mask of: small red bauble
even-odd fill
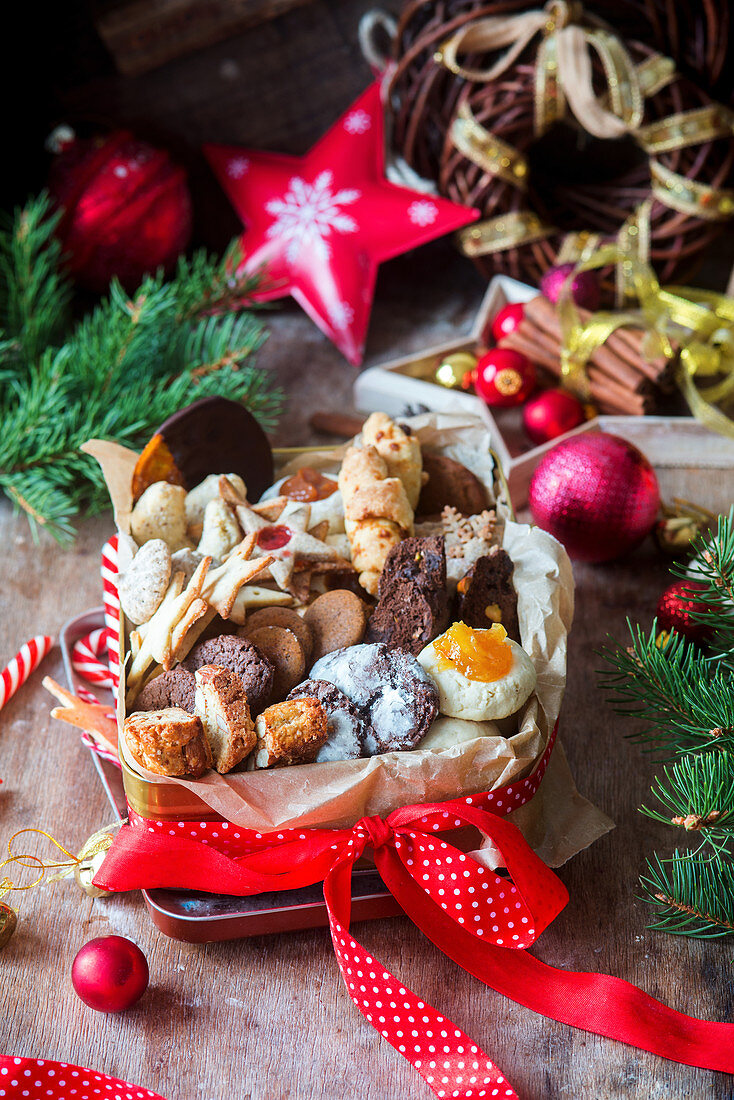
[[[147,988],[149,977],[148,965],[144,953],[131,941],[121,936],[111,935],[91,940],[81,948],[75,957],[72,966],[72,982],[75,990],[83,1002],[95,1010],[107,1013],[120,1012],[130,1007],[138,1001]]]
[[[594,271],[584,271],[575,276],[571,284],[571,295],[573,300],[579,307],[594,311],[599,307],[601,292],[598,277]],[[572,262],[549,268],[542,277],[540,284],[541,293],[554,304],[558,302],[565,283],[575,266]]]
[[[572,558],[598,563],[614,559],[632,549],[650,532],[657,516],[660,502],[658,482],[652,466],[639,450],[622,438],[606,433],[586,433],[561,442],[545,455],[536,469],[529,487],[529,503],[535,522],[562,542]]]
[[[514,350],[497,348],[489,351],[479,359],[473,381],[477,393],[488,405],[506,407],[519,405],[527,398],[535,386],[536,374],[534,364],[524,355]]]
[[[543,392],[529,400],[523,410],[523,426],[530,440],[537,445],[545,443],[577,427],[586,420],[585,408],[580,401],[566,390],[554,389]]]
[[[72,139],[62,144],[51,168],[48,184],[51,195],[64,211],[58,230],[72,275],[79,284],[98,293],[105,293],[113,276],[118,278],[128,293],[136,290],[145,274],[161,267],[170,273],[179,255],[187,248],[191,233],[191,200],[184,170],[173,163],[166,152],[156,149],[124,130],[91,139]]]
[[[687,580],[683,580],[670,585],[662,594],[658,602],[656,613],[659,627],[667,631],[674,630],[690,641],[705,642],[710,636],[710,629],[706,625],[693,621],[690,613],[699,614],[706,612],[708,608],[704,602],[687,593],[692,592],[705,592],[707,587],[703,583]]]
[[[497,344],[504,337],[508,336],[517,330],[524,317],[524,307],[523,303],[509,303],[497,313],[492,321],[490,330],[493,338]]]

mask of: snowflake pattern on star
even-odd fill
[[[249,160],[244,157],[236,157],[231,160],[228,165],[227,170],[229,176],[234,179],[240,179],[247,173],[249,166]]]
[[[288,192],[282,198],[271,200],[265,204],[265,208],[275,219],[267,230],[267,237],[283,241],[286,246],[286,257],[290,263],[297,261],[304,249],[325,260],[331,254],[327,239],[333,234],[355,233],[358,228],[357,222],[340,208],[356,203],[362,194],[357,189],[344,189],[333,192],[333,174],[329,169],[319,173],[312,184],[297,176],[290,180]]]
[[[344,121],[344,128],[349,134],[358,135],[365,133],[370,129],[372,121],[370,115],[362,109],[358,109],[351,112],[346,117]]]
[[[342,301],[334,303],[329,312],[330,319],[335,328],[341,330],[348,328],[354,319],[354,310],[349,303]]]
[[[408,217],[413,224],[423,227],[432,225],[436,220],[438,216],[438,209],[434,202],[426,200],[420,200],[412,203],[408,209]]]

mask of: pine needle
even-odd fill
[[[734,934],[734,866],[719,853],[714,853],[709,856],[691,855],[676,850],[671,860],[662,860],[657,856],[647,862],[647,874],[641,876],[640,881],[645,892],[643,899],[651,903],[657,911],[657,920],[648,927],[673,934],[705,939],[720,938]]]
[[[651,790],[662,808],[641,807],[641,813],[655,820],[681,828],[722,852],[734,838],[734,756],[730,752],[713,750],[700,755],[683,757],[664,769],[664,778],[657,777]]]
[[[711,645],[712,651],[734,671],[734,506],[727,515],[718,516],[717,531],[703,534],[694,543],[692,561],[685,567],[680,565],[674,566],[672,571],[683,578],[705,584],[705,589],[692,591],[690,596],[706,605],[706,610],[702,612],[690,611],[691,620],[708,628],[712,640]]]
[[[630,735],[633,740],[648,744],[651,750],[662,749],[667,757],[681,753],[706,750],[715,742],[718,748],[734,748],[734,697],[731,675],[721,664],[706,657],[697,647],[673,631],[664,643],[659,642],[656,621],[648,633],[628,622],[633,644],[628,648],[613,640],[599,654],[610,668],[599,670],[600,685],[608,694],[616,713],[641,720],[646,724],[642,730]]]

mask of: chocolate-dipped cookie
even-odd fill
[[[264,432],[250,412],[237,402],[217,396],[210,395],[178,411],[162,423],[141,454],[134,471],[132,489],[134,502],[155,481],[164,480],[191,490],[212,473],[234,473],[240,476],[247,487],[249,499],[257,500],[273,480],[273,459],[270,445]]]

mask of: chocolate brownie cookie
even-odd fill
[[[180,666],[161,674],[146,685],[135,700],[135,710],[142,712],[163,710],[172,707],[177,707],[192,715],[195,713],[194,705],[195,695],[195,678],[193,673]]]
[[[240,677],[247,697],[251,712],[257,714],[267,705],[273,688],[274,672],[273,666],[270,662],[250,640],[233,635],[225,634],[197,644],[182,663],[182,667],[192,673],[206,665],[215,665],[229,669]]]
[[[382,643],[357,645],[328,654],[316,663],[312,670],[312,678],[326,680],[333,684],[348,697],[371,728],[365,737],[364,746],[365,755],[412,749],[426,733],[438,712],[438,691],[433,681],[412,656],[400,650],[392,650]]]
[[[431,641],[445,630],[449,621],[449,603],[446,585],[446,564],[443,535],[425,538],[409,537],[392,549],[387,557],[379,583],[379,601],[370,619],[364,641],[372,643],[382,642],[391,647],[405,650],[415,656]]]
[[[440,635],[449,624],[448,599],[445,593],[426,594],[416,583],[407,583],[401,587],[393,589],[387,596],[381,599],[371,617],[365,635],[365,641],[369,643],[381,642],[394,649],[402,650],[415,656],[431,641]]]
[[[298,685],[291,691],[287,698],[294,699],[310,696],[318,700],[326,713],[328,725],[328,741],[320,748],[315,762],[331,761],[360,758],[363,754],[363,744],[370,730],[369,726],[358,710],[343,693],[333,684],[325,680],[309,679]]]
[[[443,535],[436,535],[428,537],[408,537],[392,548],[387,556],[379,582],[379,594],[380,598],[397,585],[402,585],[408,582],[417,582],[426,591],[446,590],[446,564]]]
[[[501,623],[510,638],[520,644],[521,640],[517,610],[517,595],[512,581],[514,569],[513,562],[505,550],[498,549],[494,553],[480,557],[457,585],[458,617],[469,626],[477,628],[488,628],[494,623]]]

